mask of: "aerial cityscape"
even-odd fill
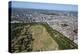
[[[20,2],[11,2],[8,4],[12,6],[9,7],[9,14],[10,18],[9,16],[10,22],[9,20],[10,28],[10,35],[9,33],[10,41],[9,39],[10,43],[9,42],[10,46],[10,52],[28,52],[43,51],[48,51],[61,50],[74,49],[78,49],[78,13],[77,9],[76,5],[61,5],[60,10],[53,8],[55,7],[54,4],[51,4],[49,8],[49,4],[43,4],[42,2],[43,6],[39,3],[38,5],[38,3]],[[58,5],[60,6],[60,4],[58,4],[55,5],[58,7]],[[41,6],[38,8],[36,7]],[[27,5],[28,3],[29,5],[29,6]],[[75,8],[76,8],[76,9],[72,9]]]

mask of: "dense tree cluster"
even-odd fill
[[[32,38],[32,34],[28,31],[28,27],[23,27],[23,29],[19,31],[22,32],[20,31],[24,31],[22,35],[22,33],[19,33],[19,36],[16,35],[12,40],[11,43],[11,52],[25,52],[29,51],[27,52],[32,51],[32,41],[35,39]],[[13,32],[16,34],[18,34],[18,32]],[[25,29],[27,30],[24,30]]]

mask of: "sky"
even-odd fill
[[[16,1],[12,1],[11,6],[11,7],[16,8],[25,8],[38,9],[42,9],[53,10],[66,11],[78,11],[78,6],[77,5],[65,4],[56,4],[52,3],[54,4],[50,3],[39,3],[33,2],[35,3],[31,2],[22,2]]]

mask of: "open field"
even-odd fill
[[[56,40],[52,39],[50,35],[47,31],[44,26],[40,25],[34,25],[30,27],[30,29],[32,33],[33,37],[35,40],[33,42],[33,51],[37,51],[35,50],[39,51],[42,50],[40,51],[44,50],[42,51],[49,50],[57,50],[58,48],[58,44],[54,41]]]

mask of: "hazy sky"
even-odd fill
[[[55,4],[43,3],[38,3],[26,2],[20,2],[16,1],[18,2],[15,1],[13,2],[12,3],[12,7],[19,8],[27,8],[38,9],[42,9],[55,10],[68,11],[77,11],[78,10],[78,6],[76,5],[71,5],[65,4],[67,5],[63,4]]]

